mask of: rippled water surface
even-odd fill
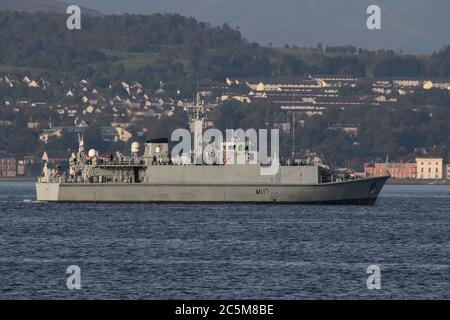
[[[197,299],[268,299],[331,298],[335,299],[360,298],[450,298],[450,186],[386,186],[375,206],[239,205],[117,204],[51,204],[35,202],[34,183],[0,182],[0,298],[14,299],[33,298],[90,298]],[[81,267],[81,290],[68,290],[66,284],[66,268],[72,264]],[[367,290],[367,266],[377,264],[381,269],[381,290]]]

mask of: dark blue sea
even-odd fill
[[[33,182],[0,182],[0,299],[282,299],[420,299],[450,298],[450,186],[386,186],[375,206],[241,205],[115,204],[49,204],[36,202]],[[81,289],[69,290],[66,284],[67,277],[66,270],[71,265],[79,266],[81,273]],[[381,271],[380,290],[367,288],[368,265],[378,265]]]

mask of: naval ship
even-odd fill
[[[261,174],[263,165],[258,160],[258,151],[251,153],[247,139],[234,138],[221,144],[218,149],[224,155],[221,163],[207,164],[191,161],[198,151],[173,157],[169,154],[169,140],[165,138],[146,141],[142,155],[139,143],[135,142],[131,144],[131,153],[127,156],[120,153],[104,155],[93,149],[85,150],[84,137],[78,133],[78,152],[70,155],[68,172],[63,172],[60,167],[50,169],[48,164],[44,163],[42,173],[36,184],[37,200],[48,202],[171,202],[194,203],[279,203],[373,205],[389,176],[359,178],[348,175],[339,175],[323,164],[300,161],[293,161],[279,165],[276,173],[268,175]],[[202,127],[202,120],[196,118],[194,130]],[[230,161],[241,155],[237,154],[242,152],[244,161]]]
[[[69,173],[62,172],[60,168],[50,169],[46,162],[43,167],[43,171],[36,184],[37,200],[49,202],[163,202],[208,203],[212,202],[225,203],[280,203],[373,205],[389,176],[362,178],[335,175],[327,166],[299,162],[281,165],[275,175],[261,175],[261,165],[252,163],[238,164],[200,165],[191,164],[181,161],[172,161],[168,156],[168,139],[151,140],[146,143],[143,155],[139,156],[139,144],[133,143],[130,157],[119,154],[106,156],[100,156],[96,150],[84,151],[82,136],[78,152],[69,158]]]

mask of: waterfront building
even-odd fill
[[[443,158],[416,158],[417,170],[417,179],[443,179]]]
[[[17,174],[17,162],[15,158],[4,158],[0,159],[0,176],[7,177],[15,177]]]
[[[387,174],[390,174],[393,179],[415,179],[417,174],[417,167],[416,163],[388,163],[376,163],[366,164],[364,167],[364,172],[369,176],[382,176]]]
[[[447,164],[445,167],[445,177],[446,179],[450,179],[450,164]]]

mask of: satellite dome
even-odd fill
[[[138,142],[133,142],[131,145],[131,152],[134,153],[138,153],[140,149],[140,146]]]
[[[97,153],[98,152],[94,149],[90,149],[88,152],[88,156],[91,158],[92,158],[96,157]]]

